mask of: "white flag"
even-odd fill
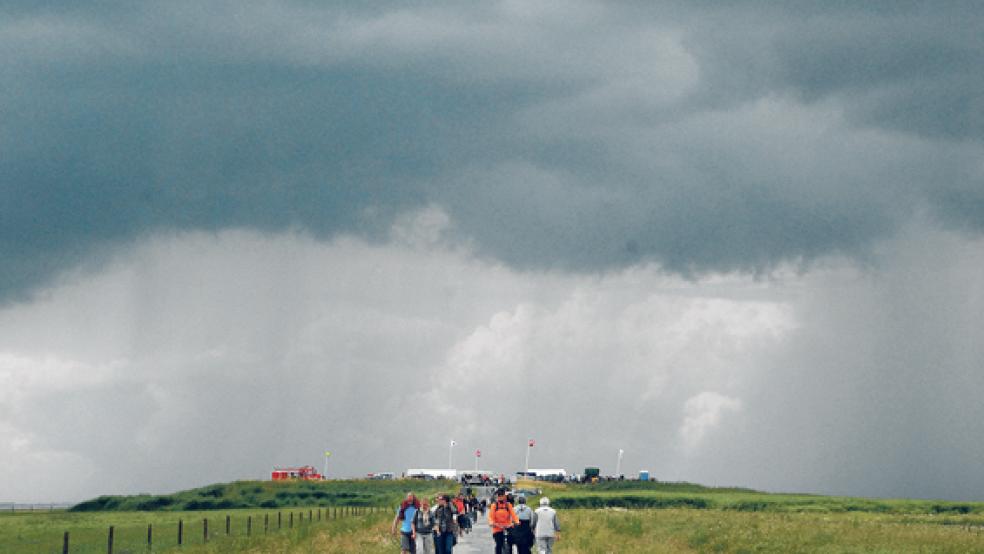
[[[450,446],[452,447],[456,445],[456,441],[452,440],[450,442]]]
[[[619,449],[619,454],[620,458],[624,453],[624,450],[623,449]]]

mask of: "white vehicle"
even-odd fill
[[[372,473],[368,475],[368,478],[374,480],[391,480],[395,478],[394,473],[390,472],[378,472],[376,473]]]
[[[565,469],[531,469],[529,471],[529,476],[534,479],[541,480],[563,480],[567,477],[567,473]]]
[[[406,473],[406,478],[413,478],[429,480],[438,479],[442,479],[457,480],[457,471],[452,469],[408,469]]]

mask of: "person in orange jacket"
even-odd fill
[[[459,528],[459,536],[462,534],[467,533],[469,517],[466,513],[466,506],[463,498],[461,494],[458,494],[452,501],[457,511],[457,521]]]
[[[495,542],[495,554],[509,554],[511,550],[511,546],[507,543],[507,530],[520,523],[511,503],[508,502],[505,489],[500,489],[497,493],[497,499],[489,508],[488,520],[493,532],[493,538]]]

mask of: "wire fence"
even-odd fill
[[[202,545],[218,541],[239,540],[247,544],[252,540],[276,533],[296,532],[311,526],[345,518],[364,516],[381,512],[382,508],[359,506],[337,506],[302,509],[298,508],[260,512],[241,512],[234,514],[176,514],[173,520],[160,519],[145,524],[125,523],[98,527],[94,526],[66,525],[69,529],[59,533],[50,532],[38,538],[36,533],[24,532],[33,536],[9,537],[5,540],[0,539],[0,551],[28,554],[95,554],[99,553],[116,554],[150,553],[170,551],[181,547]],[[102,520],[111,520],[113,514],[102,512],[98,517]],[[53,531],[57,522],[44,522],[46,529]],[[81,516],[86,514],[71,514]]]
[[[69,509],[73,504],[69,503],[24,503],[0,502],[0,512],[50,512]]]

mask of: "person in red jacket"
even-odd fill
[[[459,527],[459,535],[468,532],[470,527],[470,518],[467,514],[466,506],[463,495],[459,494],[452,500],[458,512],[457,520]]]
[[[500,489],[497,493],[496,501],[489,508],[489,513],[488,518],[489,524],[492,528],[493,536],[495,543],[495,554],[510,554],[511,548],[506,539],[507,535],[507,530],[520,523],[512,505],[508,501],[506,497],[506,490]]]

